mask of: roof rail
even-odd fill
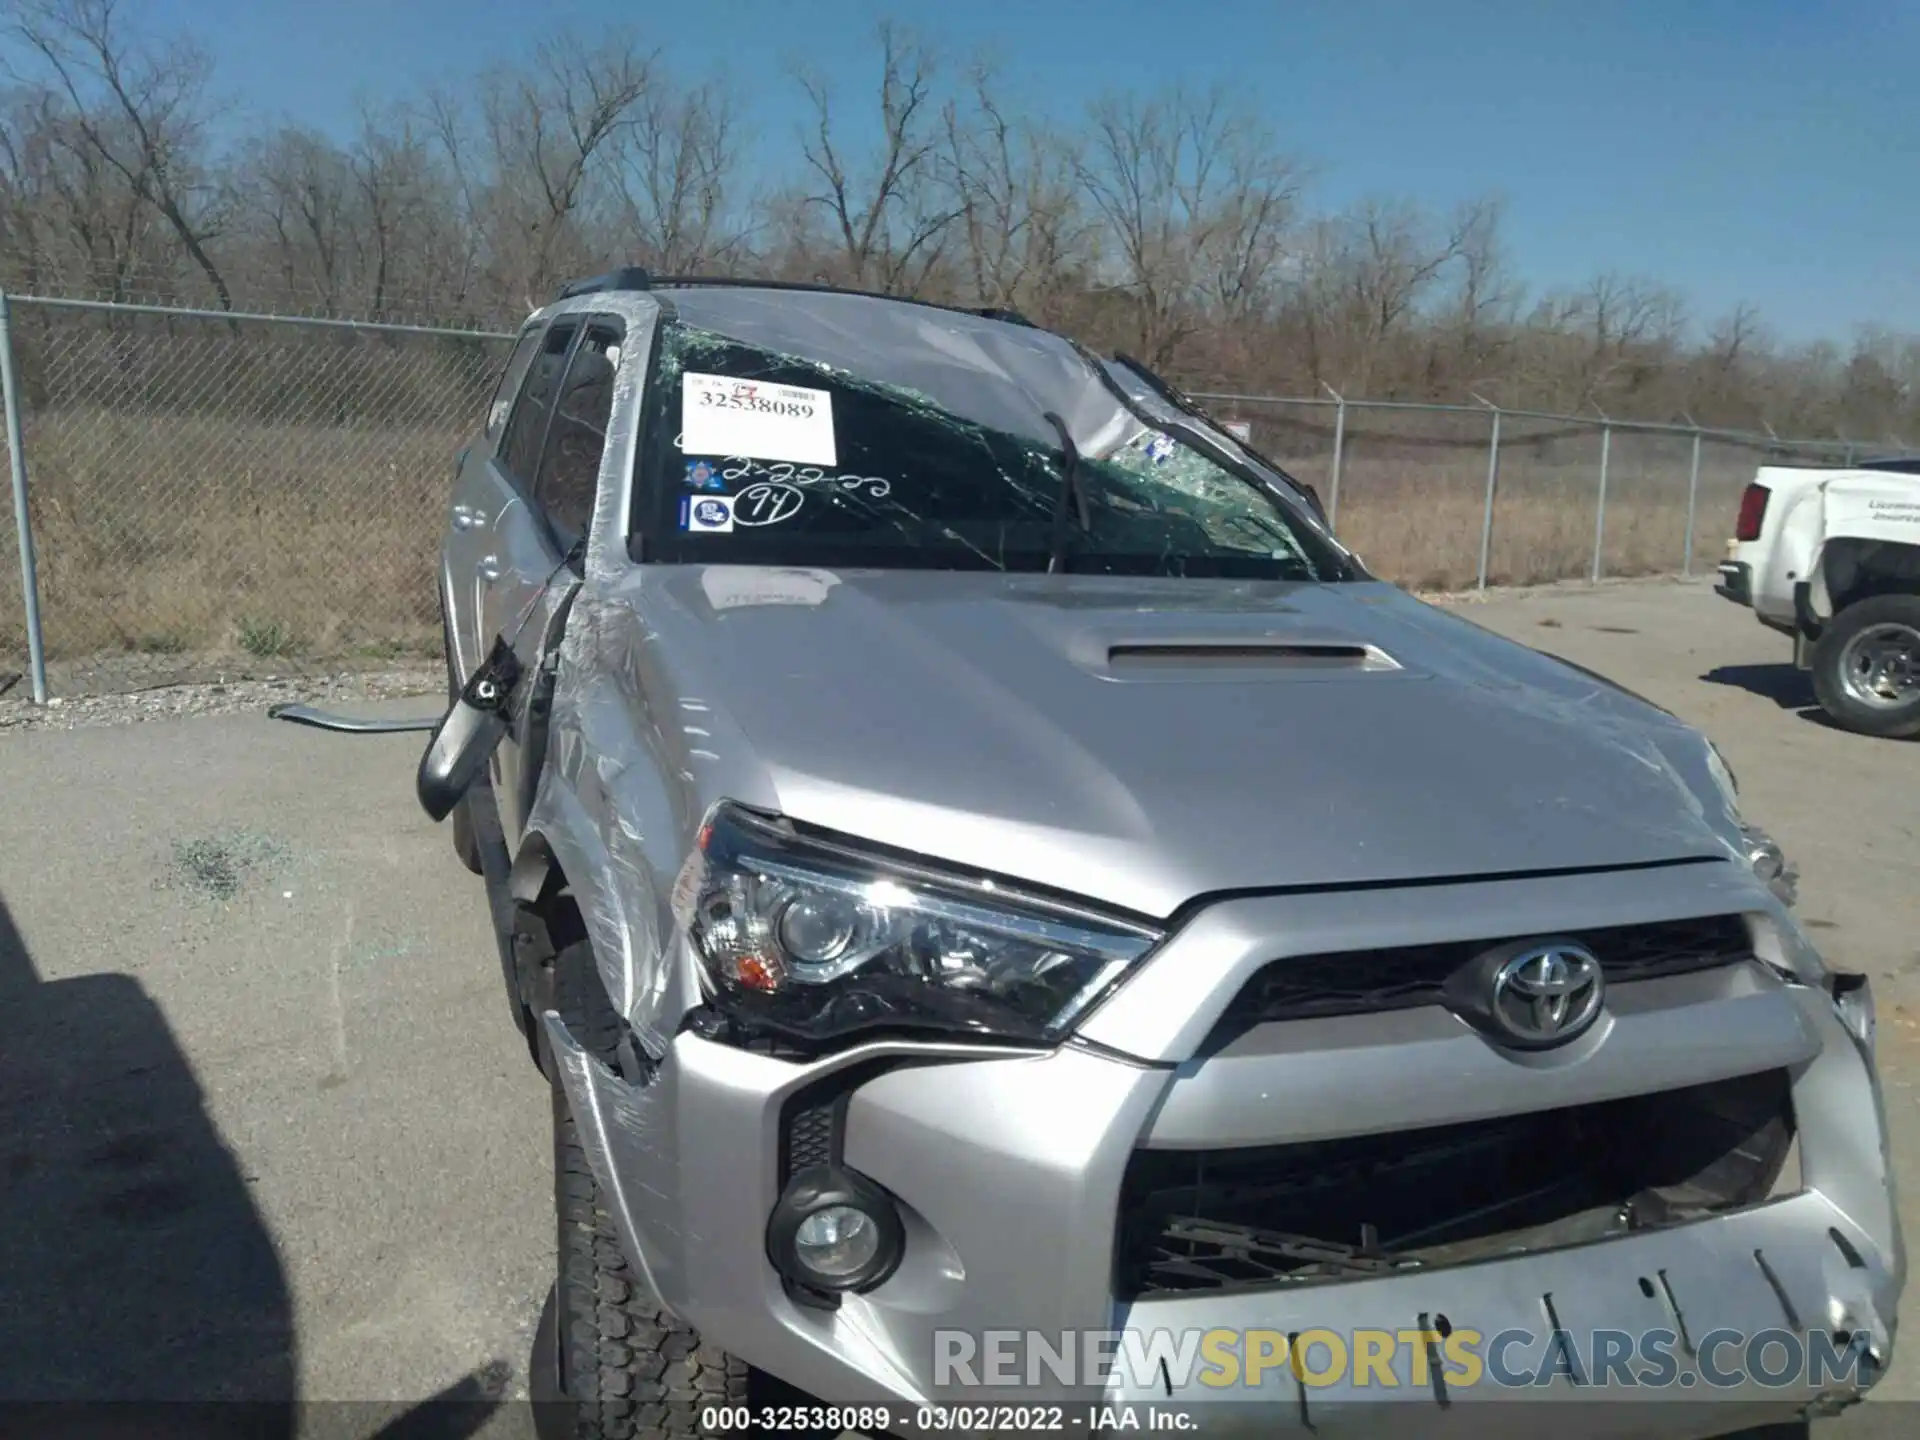
[[[746,276],[675,275],[651,277],[651,288],[738,288],[807,293],[834,294],[890,301],[1020,325],[1030,328],[1039,328],[1018,312],[1009,309],[956,305],[903,294],[894,294],[821,282],[784,280]]]
[[[626,266],[601,275],[568,283],[558,290],[555,300],[563,300],[581,295],[611,291],[645,291],[652,288],[654,282],[648,271],[639,266]]]
[[[681,287],[741,288],[844,295],[889,300],[1031,328],[1040,328],[1020,312],[1007,308],[954,305],[907,295],[898,295],[818,282],[793,281],[754,277],[682,275],[654,276],[640,266],[627,266],[604,274],[564,284],[556,293],[555,301],[610,291],[644,291]]]

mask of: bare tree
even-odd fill
[[[1500,234],[1505,205],[1496,198],[1483,198],[1461,205],[1450,227],[1454,252],[1452,295],[1442,308],[1439,321],[1454,362],[1465,366],[1472,384],[1483,384],[1508,351],[1522,293],[1511,272]]]
[[[1671,359],[1686,318],[1683,304],[1675,293],[1651,280],[1608,272],[1594,278],[1577,300],[1569,316],[1584,328],[1588,351],[1583,370],[1583,402],[1600,403],[1615,388],[1631,390],[1646,378],[1649,365]]]
[[[939,262],[953,222],[961,216],[948,175],[942,173],[933,86],[936,67],[932,53],[885,23],[878,30],[882,56],[879,113],[881,131],[878,152],[869,165],[856,168],[835,132],[833,98],[823,78],[807,70],[797,77],[809,100],[814,117],[800,148],[812,180],[801,199],[803,207],[824,214],[850,282],[890,292],[918,289]]]
[[[428,92],[419,116],[448,176],[459,241],[441,260],[456,306],[465,307],[478,283],[483,265],[487,235],[485,216],[489,186],[475,153],[479,148],[472,136],[471,121],[459,101],[443,88]]]
[[[208,247],[224,223],[221,191],[198,163],[207,116],[206,85],[211,67],[203,51],[185,41],[175,41],[151,53],[127,46],[118,28],[119,0],[17,0],[12,18],[13,33],[46,67],[72,107],[71,120],[101,162],[118,173],[134,195],[159,211],[190,258],[212,287],[223,309],[233,309],[229,288]]]
[[[664,272],[683,274],[731,264],[745,249],[750,233],[732,205],[738,176],[737,117],[726,91],[710,85],[679,91],[657,84],[647,92],[610,151],[624,229],[633,235],[641,256]]]
[[[437,299],[436,259],[460,248],[446,234],[460,220],[451,203],[452,191],[435,165],[429,144],[404,113],[385,118],[363,113],[359,135],[346,159],[356,189],[361,220],[356,229],[356,245],[369,314],[385,316],[396,303],[402,288],[418,304]]]
[[[1294,169],[1248,112],[1231,104],[1223,87],[1196,96],[1178,87],[1157,98],[1109,97],[1094,105],[1092,137],[1076,171],[1082,190],[1101,219],[1115,286],[1130,296],[1134,313],[1134,343],[1150,364],[1165,365],[1198,329],[1208,304],[1245,317],[1268,300],[1298,191]]]
[[[980,305],[1050,314],[1062,285],[1071,285],[1085,273],[1087,224],[1076,194],[1075,173],[1078,156],[1071,136],[1062,136],[1030,120],[1010,115],[996,92],[996,78],[991,68],[976,65],[966,98],[949,100],[944,113],[946,154],[957,213],[961,265],[970,294]]]
[[[236,189],[270,233],[280,279],[289,295],[311,295],[324,315],[340,314],[351,244],[349,234],[353,181],[345,157],[325,139],[312,131],[286,129],[252,146]]]
[[[1478,211],[1464,211],[1446,225],[1437,225],[1410,203],[1369,200],[1338,224],[1335,250],[1329,261],[1335,268],[1334,286],[1356,345],[1355,370],[1348,380],[1366,394],[1391,371],[1388,350],[1423,317],[1425,308],[1441,290],[1448,271],[1466,255],[1484,224]]]
[[[355,133],[336,137],[290,121],[252,124],[243,142],[218,144],[210,64],[190,39],[137,34],[130,0],[0,0],[8,85],[0,95],[0,281],[32,291],[112,300],[213,298],[221,307],[512,325],[566,276],[635,260],[665,270],[799,276],[1019,310],[1097,346],[1133,351],[1191,387],[1292,392],[1330,383],[1347,395],[1462,400],[1472,391],[1543,410],[1588,407],[1852,436],[1920,435],[1920,339],[1870,331],[1845,344],[1779,345],[1745,304],[1693,340],[1679,296],[1651,280],[1608,273],[1522,308],[1523,292],[1501,240],[1502,205],[1487,198],[1435,213],[1385,197],[1330,215],[1306,211],[1302,173],[1245,106],[1223,88],[1110,96],[1069,122],[1019,102],[989,66],[976,65],[949,88],[930,49],[889,25],[878,29],[877,92],[835,95],[816,73],[796,76],[807,113],[795,152],[763,166],[746,133],[753,116],[721,85],[688,85],[633,39],[562,37],[467,82],[363,117]]]
[[[159,263],[158,216],[103,159],[72,120],[68,103],[56,91],[36,87],[23,91],[0,133],[0,195],[10,267],[26,286],[77,284],[83,295],[111,300],[132,299],[141,270]]]
[[[481,114],[491,172],[488,237],[502,287],[526,309],[535,306],[558,276],[589,264],[595,250],[585,224],[597,175],[617,137],[632,123],[634,109],[649,88],[656,57],[629,43],[601,40],[591,44],[567,35],[536,47],[526,71],[494,71],[483,95]]]

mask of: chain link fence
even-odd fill
[[[1199,394],[1216,416],[1248,425],[1254,446],[1318,489],[1340,536],[1381,576],[1415,589],[1442,590],[1710,571],[1730,534],[1740,491],[1763,463],[1836,464],[1865,454],[1867,448],[1843,441],[1795,441],[1708,429],[1469,406]]]
[[[441,641],[435,565],[456,453],[475,433],[512,337],[501,334],[16,297],[0,302],[0,362],[23,436],[14,479],[23,482],[37,571],[37,603],[49,695],[112,693],[198,680],[312,673],[439,658]],[[1740,489],[1767,457],[1833,462],[1847,457],[1838,444],[1460,406],[1199,395],[1219,417],[1249,423],[1254,445],[1320,489],[1341,534],[1380,575],[1416,590],[1705,570],[1719,555]],[[0,693],[31,681],[28,612],[18,547],[0,545]]]
[[[511,337],[12,299],[10,333],[48,688],[53,695],[111,692],[231,675],[296,674],[440,655],[435,558],[457,451],[476,431]],[[11,551],[0,596],[0,672],[17,673],[28,650],[18,558]]]

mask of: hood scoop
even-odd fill
[[[1105,647],[1105,672],[1113,679],[1147,678],[1173,680],[1280,678],[1331,678],[1334,674],[1397,672],[1403,667],[1378,646],[1351,641],[1277,637],[1252,639],[1161,640],[1113,643]]]

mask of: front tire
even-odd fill
[[[628,1264],[601,1191],[588,1166],[562,1091],[555,1085],[555,1198],[559,1245],[557,1282],[550,1299],[556,1411],[566,1422],[555,1431],[571,1440],[675,1440],[703,1435],[702,1412],[711,1408],[749,1405],[752,1376],[745,1363],[711,1346],[652,1304]]]
[[[578,1440],[678,1440],[707,1434],[701,1418],[712,1407],[806,1404],[801,1394],[706,1341],[655,1304],[644,1281],[632,1273],[603,1193],[589,1165],[558,1076],[552,1082],[558,1271],[530,1368],[530,1395],[548,1414],[542,1436]],[[608,1000],[589,943],[576,923],[564,925],[553,964],[555,1009],[576,1041],[611,1069],[624,1026]]]
[[[1822,710],[1840,726],[1855,733],[1885,738],[1906,738],[1920,735],[1920,596],[1898,594],[1869,597],[1841,610],[1825,628],[1811,655],[1811,681]]]

